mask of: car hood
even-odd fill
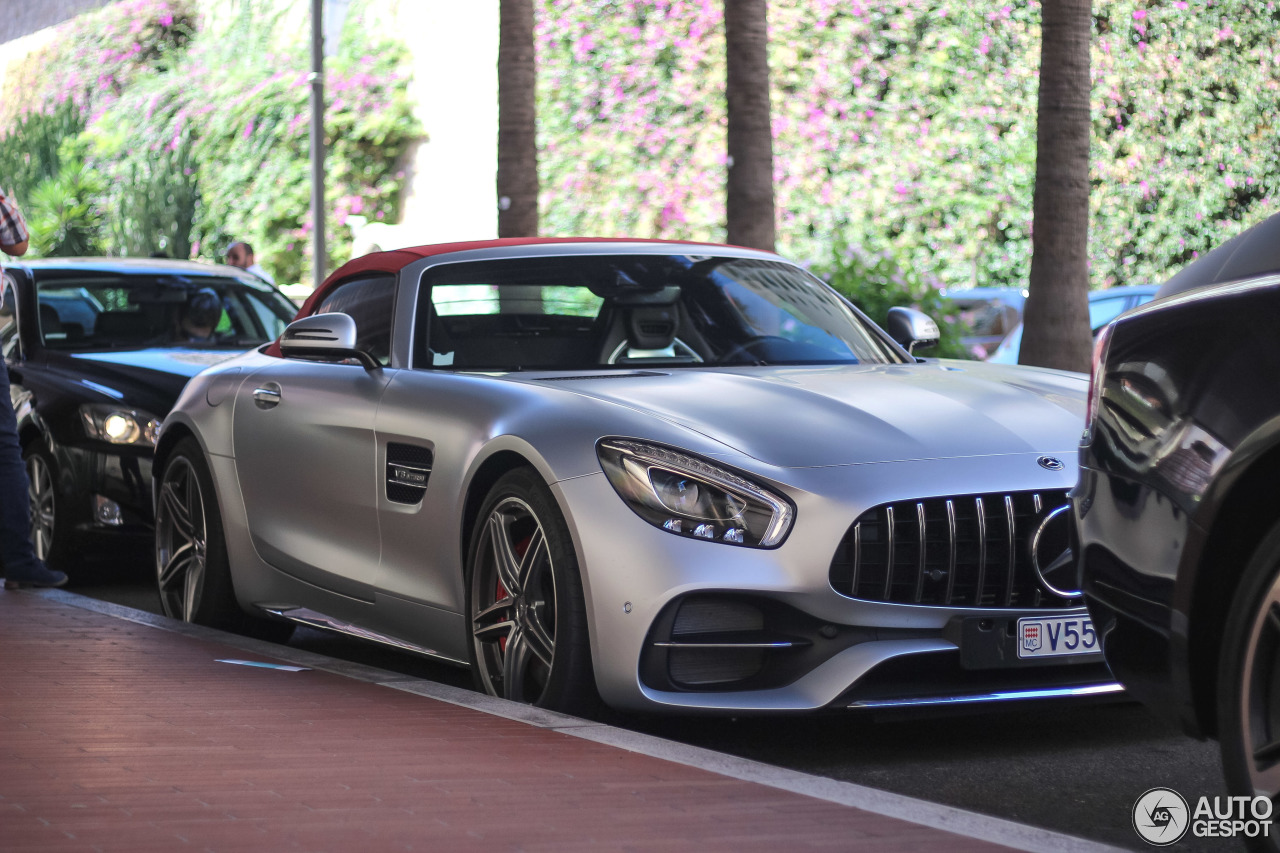
[[[48,353],[47,368],[73,385],[80,385],[90,393],[90,399],[96,396],[104,400],[120,400],[162,416],[171,408],[188,379],[205,369],[240,354],[233,350],[204,350],[185,348],[155,348],[130,351],[65,353]]]
[[[1016,453],[1074,453],[1083,425],[1087,377],[1080,374],[958,361],[933,361],[918,364],[704,369],[636,373],[579,380],[560,386],[570,391],[636,409],[694,430],[764,463],[779,467],[814,467],[918,459],[996,455]]]

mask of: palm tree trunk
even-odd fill
[[[1037,154],[1033,210],[1033,248],[1028,297],[1024,314],[1025,329],[1020,354],[1020,363],[1078,371],[1089,371],[1091,343],[1088,315],[1089,270],[1088,257],[1090,105],[1090,47],[1092,28],[1090,0],[1044,0],[1042,7],[1042,45],[1038,107]]]
[[[500,39],[498,61],[499,114],[497,188],[499,237],[524,237],[538,235],[538,176],[536,138],[536,61],[534,39],[534,0],[500,0]]]
[[[725,0],[727,67],[728,146],[729,164],[727,187],[727,235],[729,243],[773,251],[775,246],[772,138],[768,59],[767,0]]]

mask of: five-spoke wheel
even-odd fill
[[[238,632],[277,642],[285,642],[293,631],[292,623],[252,615],[242,610],[236,600],[223,528],[212,477],[198,442],[189,436],[178,443],[164,461],[157,487],[155,529],[155,564],[158,591],[164,613],[173,618]]]
[[[468,597],[471,620],[471,656],[478,686],[491,695],[579,714],[591,714],[598,704],[591,670],[583,596],[575,554],[566,527],[550,491],[532,469],[517,469],[500,478],[484,503],[472,539],[468,564]]]
[[[206,522],[205,496],[191,458],[178,454],[170,461],[160,482],[156,503],[156,536],[155,543],[158,589],[164,614],[188,622],[196,621],[205,587],[208,545]]]

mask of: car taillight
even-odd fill
[[[1089,443],[1093,434],[1094,420],[1099,410],[1103,387],[1105,364],[1114,324],[1105,325],[1097,334],[1094,341],[1091,360],[1091,372],[1085,421],[1084,443]]]

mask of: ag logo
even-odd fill
[[[1169,846],[1181,840],[1187,832],[1190,824],[1190,815],[1186,800],[1177,792],[1168,788],[1159,787],[1148,790],[1133,805],[1132,822],[1135,830],[1143,840],[1155,846]]]

